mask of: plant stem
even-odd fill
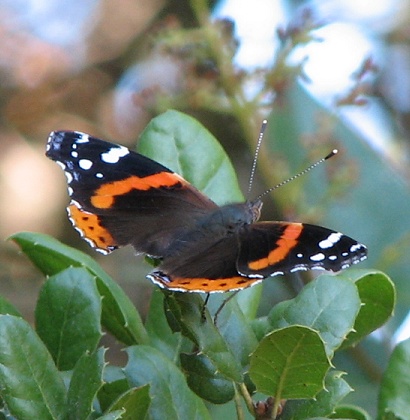
[[[240,394],[236,385],[235,386],[235,396],[234,398],[237,415],[237,419],[239,420],[243,420],[245,419],[243,410],[241,402]]]
[[[239,388],[240,392],[244,400],[249,412],[254,416],[255,416],[255,411],[253,401],[244,383],[241,383],[236,385],[240,387]]]
[[[253,101],[248,101],[243,93],[241,81],[237,78],[232,58],[225,47],[225,43],[220,38],[219,32],[210,21],[210,14],[205,0],[191,0],[191,6],[199,23],[204,30],[206,38],[206,43],[209,47],[213,58],[220,73],[220,78],[221,84],[225,92],[226,98],[230,105],[231,111],[241,128],[247,143],[253,145],[257,132],[257,128],[262,119],[257,117],[257,104]]]

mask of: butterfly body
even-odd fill
[[[70,220],[81,235],[97,250],[106,254],[121,246],[132,245],[138,253],[146,254],[161,259],[160,266],[146,277],[162,287],[180,291],[217,292],[242,289],[257,283],[267,277],[300,270],[319,269],[338,271],[364,259],[367,252],[365,246],[345,235],[323,227],[301,223],[279,222],[258,222],[262,206],[262,201],[229,204],[220,207],[180,176],[157,162],[124,147],[95,138],[81,132],[60,131],[51,133],[48,142],[46,156],[59,163],[65,172],[71,201],[68,207]]]

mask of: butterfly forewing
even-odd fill
[[[339,271],[366,258],[367,252],[366,247],[355,240],[338,232],[319,226],[302,223],[274,222],[260,222],[249,226],[240,236],[240,251],[238,261],[238,271],[245,276],[258,276],[265,277],[302,270],[313,269],[323,269],[333,271]]]
[[[188,228],[211,209],[216,208],[216,204],[192,186],[181,177],[162,165],[123,146],[116,145],[96,138],[83,133],[62,131],[50,133],[46,155],[61,165],[66,174],[71,202],[68,208],[71,221],[84,238],[100,251],[107,253],[119,246],[130,244],[134,246],[137,251],[161,257],[172,242],[176,232]]]

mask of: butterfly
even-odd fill
[[[350,237],[325,227],[298,222],[259,221],[262,205],[261,199],[219,206],[179,175],[160,164],[123,146],[104,141],[84,133],[73,131],[57,131],[50,134],[47,145],[46,156],[58,163],[65,172],[71,201],[68,207],[69,217],[74,227],[87,242],[98,251],[107,254],[119,247],[130,245],[138,252],[161,260],[159,266],[146,277],[165,289],[186,292],[223,292],[242,289],[261,282],[265,278],[301,270],[320,269],[337,272],[365,259],[367,254],[366,247]]]

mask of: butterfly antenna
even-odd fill
[[[300,172],[296,174],[274,186],[270,188],[255,199],[255,201],[260,199],[264,196],[294,180],[304,175],[325,161],[336,155],[339,151],[337,149],[333,149],[329,154],[319,160]]]
[[[267,125],[267,121],[265,118],[262,123],[259,134],[257,144],[255,151],[254,157],[250,174],[248,188],[248,196],[249,198],[250,194],[252,187],[256,170],[257,163],[258,157],[262,142],[264,134]]]

